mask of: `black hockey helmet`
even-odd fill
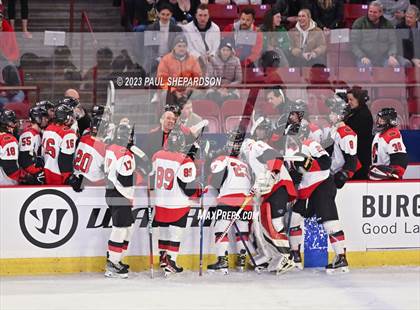
[[[115,133],[114,142],[115,144],[126,147],[129,143],[131,138],[131,134],[132,128],[128,123],[124,122],[125,123],[120,123],[116,129]]]
[[[335,96],[326,99],[325,103],[329,108],[331,111],[331,113],[337,114],[339,118],[340,121],[343,121],[347,119],[347,118],[351,113],[351,109],[350,105],[339,96],[337,95],[333,95]]]
[[[274,127],[273,123],[269,118],[261,116],[261,117],[257,119],[256,124],[256,126],[253,132],[253,139],[256,140],[263,140],[268,139],[271,137]],[[257,135],[257,130],[263,130],[265,135],[261,136]]]
[[[290,103],[290,105],[288,105],[288,110],[289,114],[288,119],[289,123],[292,123],[291,116],[292,113],[296,113],[298,118],[298,122],[301,122],[307,112],[307,105],[305,101],[301,99],[297,99],[297,100]]]
[[[15,112],[7,109],[0,112],[0,131],[3,132],[11,132],[14,130],[10,130],[10,128],[15,129],[17,125],[17,121]]]
[[[48,111],[45,105],[37,105],[33,107],[32,107],[29,112],[29,116],[31,123],[34,123],[38,124],[41,128],[42,124],[43,118],[44,117],[48,119]]]
[[[92,117],[102,116],[105,112],[105,106],[101,105],[95,105],[94,107],[93,105],[92,112]]]
[[[167,147],[169,151],[175,152],[179,152],[183,153],[185,151],[186,147],[186,139],[184,134],[181,130],[177,129],[173,129],[169,134],[167,140]]]
[[[93,136],[102,137],[100,138],[105,138],[105,137],[109,124],[108,120],[102,116],[94,116],[91,121],[90,130],[90,134]]]
[[[74,109],[75,108],[80,105],[80,104],[79,100],[72,97],[64,97],[63,99],[59,100],[58,105],[66,105]]]
[[[58,106],[57,106],[54,113],[55,113],[55,117],[54,121],[57,123],[69,125],[72,125],[67,123],[74,120],[74,110],[70,106],[63,104]]]
[[[45,110],[54,109],[55,107],[55,105],[51,102],[47,100],[43,100],[45,101],[40,101],[35,104],[36,107],[41,106],[45,108]]]
[[[287,130],[287,135],[295,136],[298,140],[302,140],[307,139],[310,133],[310,129],[308,123],[304,122],[299,123],[301,124],[290,124]]]
[[[383,108],[377,113],[376,126],[377,130],[380,131],[384,131],[392,127],[394,127],[398,126],[397,115],[398,117],[397,113],[394,108]],[[380,124],[379,122],[379,118],[383,120],[385,124]]]
[[[239,155],[242,144],[245,138],[245,131],[238,129],[237,130],[233,130],[228,132],[227,135],[227,141],[224,150],[227,152],[232,156],[237,156]]]

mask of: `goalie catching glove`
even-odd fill
[[[372,180],[382,180],[399,179],[396,169],[390,166],[382,165],[378,165],[374,166],[371,166],[369,173],[369,179]]]
[[[257,177],[253,186],[251,190],[252,193],[259,196],[264,195],[270,193],[273,187],[277,180],[277,175],[276,173],[271,171],[267,171],[266,173],[261,175]]]
[[[303,157],[305,159],[302,161],[298,161],[294,162],[295,167],[297,168],[299,172],[303,172],[302,169],[305,171],[309,171],[311,169],[313,161],[313,158],[303,153],[297,153],[294,155]]]

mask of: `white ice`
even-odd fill
[[[420,309],[420,267],[384,267],[382,268],[352,269],[349,274],[327,275],[321,269],[307,269],[303,271],[296,271],[278,276],[267,274],[258,275],[252,272],[241,273],[233,272],[226,276],[221,274],[205,275],[200,278],[197,273],[188,272],[165,279],[158,273],[153,280],[149,278],[149,273],[144,272],[131,274],[129,279],[105,279],[102,274],[83,274],[63,276],[9,277],[0,278],[0,310],[19,309],[52,309],[56,310],[67,309],[96,309],[100,310],[115,309],[234,309],[242,310],[253,309],[289,309],[323,309],[378,309],[382,310],[395,309]]]

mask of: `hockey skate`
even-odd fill
[[[237,260],[237,267],[238,271],[243,272],[245,271],[246,255],[246,250],[244,250],[242,249],[238,255]]]
[[[250,262],[250,266],[252,266],[257,273],[265,272],[268,271],[267,267],[268,269],[270,259],[267,257],[261,254],[257,254],[259,255],[254,256],[254,260],[256,264],[256,266],[254,266],[252,262]]]
[[[183,272],[183,268],[179,266],[177,266],[175,261],[172,260],[170,255],[166,255],[166,257],[165,262],[166,260],[166,265],[163,269],[164,273],[164,276],[167,277],[174,274]]]
[[[207,268],[208,271],[211,272],[219,271],[226,275],[228,274],[228,257],[226,252],[225,256],[218,256],[217,262],[213,264],[208,265]]]
[[[123,267],[128,270],[130,266],[129,265],[124,263],[121,261],[119,261],[119,264]],[[108,261],[109,259],[109,254],[108,250],[106,254],[107,260]]]
[[[160,268],[163,268],[167,266],[167,252],[165,251],[160,251],[159,264]]]
[[[292,259],[290,259],[287,255],[281,254],[279,254],[281,255],[275,258],[270,261],[268,267],[268,271],[277,273],[275,274],[277,275],[282,274],[287,272],[296,267]]]
[[[123,266],[119,263],[115,264],[109,260],[107,260],[107,263],[105,269],[105,274],[104,272],[105,277],[112,278],[120,278],[124,279],[128,278],[128,269]]]
[[[349,269],[347,260],[345,254],[339,254],[335,256],[332,262],[326,266],[326,273],[328,274],[341,273],[345,273],[349,272]]]
[[[293,260],[296,269],[303,270],[303,266],[302,261],[301,254],[299,250],[291,250],[290,253],[289,259]]]

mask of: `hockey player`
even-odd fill
[[[73,170],[73,157],[75,150],[77,137],[75,132],[68,127],[74,123],[74,113],[72,108],[66,105],[61,105],[56,108],[54,122],[49,125],[44,131],[42,139],[42,154],[44,158],[45,183],[49,185],[58,185],[67,184],[68,179]]]
[[[222,154],[216,157],[211,164],[211,173],[209,177],[209,184],[218,191],[216,212],[215,233],[217,262],[207,266],[209,271],[214,271],[219,270],[226,274],[228,273],[228,256],[229,238],[227,233],[221,240],[219,240],[223,233],[229,225],[232,217],[236,214],[241,206],[243,211],[236,222],[239,232],[235,230],[236,238],[236,247],[238,255],[237,266],[241,272],[245,269],[246,251],[239,234],[241,234],[245,242],[249,240],[249,218],[245,215],[252,210],[252,203],[243,206],[245,200],[249,194],[251,187],[251,177],[248,165],[239,158],[240,149],[245,137],[245,133],[239,130],[228,133],[228,139]]]
[[[45,177],[43,169],[44,165],[44,160],[41,156],[41,132],[48,124],[48,112],[45,105],[37,104],[36,106],[30,109],[29,114],[31,125],[26,128],[19,137],[19,165],[26,173],[20,183],[39,185],[44,184],[45,180]]]
[[[405,146],[400,132],[397,127],[397,114],[394,108],[384,108],[377,113],[376,127],[377,133],[376,133],[372,143],[372,165],[369,172],[369,177],[371,180],[402,179],[403,176],[408,163],[408,159]]]
[[[340,225],[335,199],[337,190],[333,179],[330,175],[331,160],[326,151],[315,141],[308,138],[309,130],[305,125],[298,127],[293,127],[290,133],[297,135],[298,140],[301,144],[293,152],[290,148],[291,154],[301,155],[305,157],[305,160],[301,162],[294,162],[291,169],[296,169],[297,172],[302,174],[301,182],[298,185],[298,198],[293,207],[290,228],[290,235],[291,255],[296,263],[301,263],[300,248],[302,240],[302,231],[301,226],[303,222],[303,218],[314,216],[316,214],[318,222],[322,224],[329,236],[330,243],[336,254],[332,262],[326,266],[327,273],[333,273],[336,271],[348,272],[348,264],[346,258],[344,239],[344,233]]]
[[[112,229],[108,244],[107,261],[106,266],[105,277],[128,278],[128,265],[122,263],[123,256],[128,247],[133,231],[134,218],[132,212],[132,208],[134,196],[134,185],[133,174],[135,170],[135,162],[134,155],[126,147],[130,142],[131,127],[127,124],[120,124],[116,129],[115,138],[112,145],[107,148],[105,155],[105,165],[104,169],[107,176],[107,186],[105,196],[107,204],[111,212],[112,218]]]
[[[41,101],[36,103],[36,106],[40,106],[44,107],[47,111],[48,117],[48,123],[50,123],[53,121],[54,117],[55,105],[51,102],[47,100],[43,101]]]
[[[291,269],[294,265],[293,261],[289,259],[289,244],[285,224],[285,217],[287,209],[287,203],[294,200],[297,194],[290,176],[278,152],[268,145],[273,130],[273,126],[270,120],[261,116],[254,125],[252,132],[252,139],[246,139],[241,150],[242,156],[249,164],[254,175],[255,182],[252,190],[260,197],[259,215],[257,220],[254,219],[253,225],[255,241],[258,247],[258,255],[255,259],[259,269],[265,269],[279,273],[285,272]]]
[[[4,110],[0,112],[0,185],[17,185],[20,174],[20,171],[18,165],[18,142],[14,134],[16,130],[17,126],[16,117],[15,112],[11,110]]]
[[[331,109],[329,116],[332,125],[327,140],[331,145],[325,148],[331,157],[331,166],[330,170],[337,188],[341,189],[344,185],[354,174],[357,168],[358,159],[357,158],[357,135],[349,126],[344,123],[345,119],[351,114],[351,106],[338,96],[335,96],[326,100],[326,104]]]
[[[186,145],[185,136],[179,129],[175,129],[170,132],[167,140],[165,148],[155,153],[152,158],[152,172],[150,184],[151,189],[154,190],[155,202],[155,213],[154,222],[159,229],[158,248],[160,252],[160,266],[166,275],[183,272],[183,268],[177,265],[176,261],[179,251],[191,203],[190,198],[198,197],[200,194],[200,187],[196,180],[197,173],[195,164],[191,158],[185,154],[188,152]]]
[[[101,114],[96,113],[91,122],[90,130],[81,137],[75,153],[74,164],[73,162],[74,170],[68,182],[76,192],[81,192],[83,189],[82,184],[84,184],[84,178],[86,178],[89,183],[93,185],[103,185],[103,181],[105,177],[103,169],[106,148],[106,144],[102,141],[105,138],[108,124]]]

